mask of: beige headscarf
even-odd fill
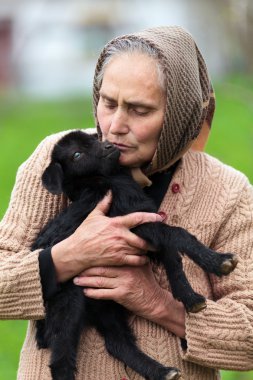
[[[166,83],[167,100],[164,123],[158,144],[157,149],[151,162],[145,170],[145,174],[149,175],[155,172],[164,170],[180,158],[196,139],[200,133],[202,126],[206,139],[209,132],[215,107],[215,100],[212,87],[204,60],[195,42],[190,34],[182,28],[177,26],[169,26],[147,29],[142,32],[118,37],[109,42],[104,48],[101,53],[96,66],[93,91],[93,102],[95,118],[97,106],[99,99],[99,90],[97,76],[100,73],[103,62],[106,56],[107,49],[117,41],[123,39],[138,39],[156,48],[160,61],[164,68]],[[99,124],[97,123],[98,136],[101,137],[101,132]]]

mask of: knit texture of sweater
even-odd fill
[[[253,366],[253,190],[244,175],[204,153],[189,151],[182,158],[176,170],[160,208],[168,215],[167,223],[185,228],[205,244],[220,252],[235,252],[239,257],[237,268],[229,276],[220,278],[206,273],[186,257],[183,258],[184,269],[193,288],[207,297],[207,308],[199,313],[186,315],[186,331],[187,349],[182,348],[180,339],[160,326],[143,318],[132,315],[130,322],[137,339],[138,344],[143,351],[165,365],[181,368],[184,380],[212,380],[220,378],[217,369],[250,370]],[[38,261],[39,251],[30,252],[30,248],[38,233],[45,224],[67,205],[67,200],[62,196],[55,196],[46,191],[41,185],[41,175],[49,163],[52,149],[63,133],[46,138],[19,170],[9,207],[0,225],[0,319],[30,319],[26,337],[21,354],[17,380],[48,380],[52,378],[48,367],[50,354],[47,349],[37,350],[35,338],[35,320],[44,318],[45,314]],[[107,353],[102,337],[91,327],[81,338],[78,353],[78,365],[77,380],[141,380],[140,376]],[[154,268],[156,279],[163,288],[169,288],[166,276],[162,268]]]

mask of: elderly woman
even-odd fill
[[[106,45],[98,60],[94,83],[94,108],[99,138],[108,140],[120,148],[120,163],[131,168],[134,177],[155,201],[167,223],[185,228],[205,244],[220,252],[230,251],[238,254],[239,262],[236,270],[227,277],[221,278],[207,274],[187,258],[183,258],[184,268],[193,288],[207,297],[207,309],[197,314],[186,313],[182,304],[172,297],[163,268],[151,267],[145,256],[148,245],[130,232],[130,228],[143,222],[161,220],[160,215],[139,213],[109,219],[106,214],[112,200],[110,195],[106,196],[73,235],[49,249],[31,252],[30,248],[40,229],[56,214],[67,205],[67,199],[49,194],[41,185],[41,175],[48,164],[53,146],[65,132],[46,138],[19,170],[9,207],[0,227],[1,260],[0,283],[0,318],[5,319],[30,319],[29,328],[21,354],[18,380],[50,380],[49,351],[36,349],[34,320],[44,319],[44,302],[57,292],[61,283],[72,278],[77,285],[84,286],[86,296],[97,299],[111,299],[123,305],[132,312],[130,322],[141,350],[165,365],[180,368],[183,378],[193,380],[213,380],[219,378],[218,369],[250,370],[253,366],[253,190],[245,176],[208,155],[197,150],[205,144],[214,111],[214,98],[205,63],[191,35],[179,27],[161,27],[117,38]],[[98,332],[91,328],[80,340],[76,380],[127,379],[137,380],[141,377],[109,355]]]

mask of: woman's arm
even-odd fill
[[[222,252],[233,252],[237,253],[239,260],[237,267],[229,276],[219,278],[213,275],[209,277],[212,285],[214,300],[207,300],[207,308],[199,314],[186,314],[186,328],[187,350],[182,352],[183,359],[188,360],[206,366],[231,370],[253,370],[253,188],[245,180],[243,185],[239,191],[233,191],[233,184],[231,184],[230,195],[226,207],[233,205],[233,210],[221,226],[212,245],[212,249]]]
[[[67,204],[63,197],[57,197],[50,194],[42,187],[41,180],[41,176],[49,161],[52,147],[59,137],[59,135],[55,135],[47,138],[40,144],[28,160],[19,168],[15,184],[8,209],[4,217],[0,223],[0,319],[31,319],[42,318],[44,315],[44,308],[41,288],[39,266],[38,259],[39,251],[30,252],[30,248],[38,233],[45,223],[63,208]]]
[[[44,304],[41,283],[39,261],[38,257],[41,250],[31,252],[30,248],[42,227],[67,205],[67,200],[62,196],[54,196],[43,188],[41,180],[42,174],[49,163],[53,146],[64,133],[51,136],[43,141],[28,160],[21,166],[18,172],[15,186],[13,190],[9,207],[0,225],[0,319],[38,319],[44,317]],[[83,224],[69,238],[52,248],[52,256],[57,276],[59,281],[64,281],[76,275],[85,269],[96,264],[103,265],[140,265],[146,260],[139,254],[148,248],[147,244],[130,232],[128,229],[144,222],[161,221],[161,217],[157,214],[137,213],[122,217],[114,218],[108,218],[104,214],[110,203],[110,195],[94,210]]]

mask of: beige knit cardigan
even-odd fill
[[[211,380],[219,378],[218,368],[241,370],[249,370],[253,368],[253,190],[244,175],[204,153],[189,151],[184,156],[175,174],[160,208],[168,214],[168,224],[184,227],[207,245],[218,251],[225,252],[236,252],[239,256],[239,262],[235,271],[227,277],[219,278],[207,274],[187,258],[183,259],[186,273],[194,289],[207,297],[207,309],[197,314],[186,315],[186,336],[188,347],[186,351],[181,348],[180,339],[156,324],[135,316],[131,317],[131,325],[138,339],[139,346],[148,354],[166,365],[179,367],[185,380]],[[35,320],[45,317],[38,262],[38,251],[31,252],[29,248],[40,230],[48,220],[66,206],[67,200],[62,197],[49,194],[41,185],[41,174],[49,163],[52,146],[63,134],[56,134],[45,139],[26,162],[19,169],[9,207],[0,225],[0,319],[30,319],[26,338],[22,349],[18,374],[18,380],[47,380],[51,378],[48,366],[49,354],[47,349],[37,350],[35,340]],[[103,339],[92,328],[81,337],[78,358],[78,367],[77,380],[141,380],[140,376],[109,355],[105,349]],[[167,287],[167,281],[163,269],[157,269],[155,274],[162,287]],[[173,192],[175,182],[179,187],[179,192]]]

